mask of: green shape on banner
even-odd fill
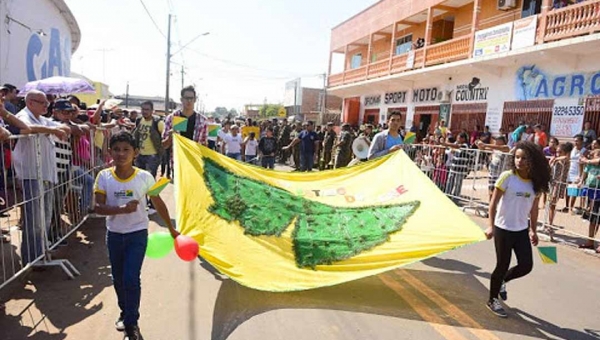
[[[170,233],[166,232],[154,232],[149,235],[148,240],[146,251],[146,256],[156,259],[164,257],[170,253],[174,248],[174,240]]]
[[[554,246],[547,246],[543,247],[538,247],[538,251],[543,262],[543,263],[548,264],[556,264],[557,262],[557,248]]]
[[[188,119],[184,117],[176,116],[174,116],[173,119],[172,123],[173,127],[173,130],[181,132],[185,132],[187,129]]]
[[[210,212],[228,221],[237,221],[248,236],[272,236],[279,237],[293,223],[293,231],[292,235],[296,264],[300,267],[314,268],[318,265],[329,264],[353,257],[386,242],[390,234],[400,231],[407,220],[420,206],[419,200],[382,206],[347,207],[338,207],[310,200],[285,190],[232,173],[208,158],[204,158],[204,179],[215,202],[208,208]]]

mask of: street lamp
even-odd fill
[[[170,110],[170,71],[171,57],[180,52],[186,47],[199,38],[207,35],[211,33],[207,32],[203,33],[194,38],[174,53],[171,53],[171,21],[172,15],[169,13],[168,20],[167,48],[167,57],[166,80],[166,85],[165,108],[165,115],[168,115]],[[184,72],[182,67],[182,78]]]

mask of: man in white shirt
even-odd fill
[[[241,161],[241,146],[243,141],[242,137],[239,133],[239,127],[236,125],[232,125],[229,131],[226,125],[224,129],[226,131],[220,130],[217,135],[222,139],[225,144],[225,152],[228,157]]]
[[[23,219],[21,253],[23,266],[30,263],[43,254],[42,244],[43,230],[47,232],[51,222],[53,201],[53,184],[57,183],[56,158],[56,152],[53,138],[65,139],[70,131],[69,127],[53,121],[43,116],[46,112],[49,104],[44,93],[36,90],[27,93],[25,99],[26,107],[16,115],[23,122],[30,128],[31,133],[39,134],[39,144],[41,157],[37,157],[37,153],[35,137],[23,138],[18,141],[13,153],[13,162],[16,175],[21,181],[25,203],[24,210],[25,215]],[[40,190],[44,190],[43,201],[43,224],[40,219],[42,211],[40,201]],[[38,168],[41,176],[38,175]]]

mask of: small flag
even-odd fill
[[[538,247],[538,251],[543,262],[543,263],[548,264],[556,264],[557,262],[557,248],[554,246],[547,246],[543,247]]]
[[[405,135],[404,142],[406,144],[412,144],[414,143],[416,138],[416,134],[413,132],[409,132]]]
[[[167,178],[163,177],[158,180],[149,190],[147,194],[147,195],[152,196],[158,196],[166,187],[170,182],[171,181]]]
[[[173,119],[173,130],[181,132],[185,132],[187,129],[188,118],[178,116],[174,116]]]
[[[216,139],[221,128],[222,127],[218,124],[208,124],[208,137]]]

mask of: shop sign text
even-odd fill
[[[464,84],[456,86],[455,97],[455,101],[458,102],[483,101],[487,100],[489,89],[489,87],[485,87],[481,85],[479,78],[474,77],[469,84]]]
[[[381,95],[378,95],[374,96],[369,96],[365,97],[364,101],[364,105],[367,107],[374,106],[379,106],[381,102]]]
[[[402,104],[406,103],[406,96],[407,92],[405,91],[399,91],[401,92],[386,93],[385,95],[384,102],[386,105],[391,104]]]
[[[568,97],[583,97],[589,95],[600,95],[600,71],[588,73],[574,73],[556,76],[547,74],[534,65],[521,67],[517,72],[516,83],[517,99],[523,100]]]
[[[433,88],[415,89],[413,92],[413,103],[433,102],[438,101],[441,99],[442,92],[436,87],[431,87]]]

